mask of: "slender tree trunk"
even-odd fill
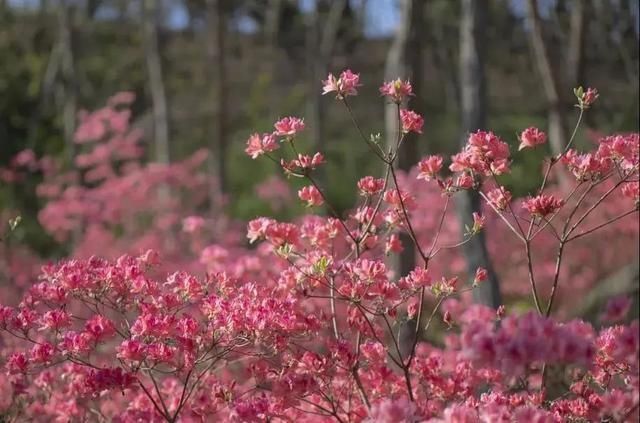
[[[101,5],[102,4],[102,0],[87,0],[86,3],[86,16],[87,20],[90,20],[94,18],[97,11]]]
[[[38,12],[39,18],[41,18],[46,15],[49,9],[50,3],[49,5],[49,0],[39,0],[38,5]],[[62,3],[58,4],[62,6]]]
[[[63,50],[62,35],[64,31],[60,28],[57,42],[52,46],[39,90],[39,101],[29,117],[27,136],[27,146],[32,149],[35,148],[40,119],[46,104],[50,102],[55,93],[57,87],[57,83],[63,79],[60,75],[62,72]],[[71,161],[74,145],[70,141],[66,133],[70,130],[66,129],[65,134],[66,158]],[[37,11],[40,20],[44,20],[47,11],[41,9]],[[65,87],[63,82],[62,86],[64,99],[64,91]],[[58,10],[57,13],[62,13],[62,10]],[[64,105],[63,107],[63,116],[64,114]],[[63,127],[64,125],[64,116],[63,118]],[[66,26],[66,17],[64,17],[65,21]]]
[[[570,22],[570,27],[569,42],[567,56],[567,67],[568,71],[567,78],[571,88],[584,85],[584,51],[586,16],[587,2],[581,0],[572,2],[572,8]]]
[[[329,64],[336,42],[341,21],[347,4],[347,0],[334,0],[331,4],[325,24],[322,28],[322,32],[320,42],[320,59],[319,64],[324,67],[322,74],[324,73]]]
[[[442,22],[433,22],[433,25],[429,25],[432,34],[433,44],[433,50],[432,54],[435,66],[438,69],[441,80],[444,80],[447,110],[458,110],[460,98],[459,90],[457,72],[454,72],[455,66],[455,58],[447,44]]]
[[[116,3],[115,7],[117,11],[118,17],[118,21],[123,22],[126,20],[127,15],[127,11],[128,1],[126,0],[118,0]]]
[[[305,54],[308,90],[308,100],[306,106],[307,110],[305,114],[309,117],[312,124],[310,134],[312,142],[312,148],[317,151],[321,147],[322,139],[322,127],[323,123],[322,114],[322,98],[319,92],[320,81],[324,76],[319,73],[318,58],[318,47],[320,43],[319,13],[317,1],[305,18],[305,25],[306,29],[305,40]]]
[[[159,48],[158,25],[157,26],[158,17],[157,0],[144,0],[143,22],[145,38],[145,52],[149,82],[152,100],[154,137],[155,157],[158,162],[166,164],[170,163],[169,129],[167,99],[163,77],[162,61]]]
[[[265,13],[264,36],[266,43],[264,51],[264,61],[266,64],[266,70],[269,80],[269,110],[270,120],[275,120],[277,117],[277,112],[280,108],[279,101],[277,72],[279,61],[279,57],[278,38],[280,26],[280,20],[282,8],[282,0],[269,0],[268,7]]]
[[[66,153],[69,169],[75,169],[75,158],[77,154],[76,145],[74,141],[74,137],[76,126],[78,88],[74,52],[74,46],[73,9],[67,0],[61,0],[58,6],[59,50],[59,57],[61,84],[63,92],[63,127]],[[73,229],[71,236],[70,242],[73,247],[78,241],[84,228],[84,223]]]
[[[424,114],[422,91],[423,69],[423,46],[425,21],[424,17],[426,0],[400,0],[401,13],[397,31],[388,52],[385,68],[385,79],[390,80],[398,78],[411,80],[413,90],[416,95],[407,106],[418,113]],[[404,249],[391,264],[398,275],[405,275],[415,268],[416,262],[416,254],[415,247],[408,234],[402,233],[401,239]],[[419,154],[417,137],[413,134],[408,134],[400,150],[396,164],[397,168],[407,172],[416,164]],[[398,127],[397,106],[389,103],[385,108],[385,128],[387,144],[395,148]]]
[[[356,11],[356,16],[357,34],[364,39],[366,20],[366,14],[367,10],[368,2],[367,0],[360,0],[360,3]]]
[[[216,176],[218,184],[218,193],[222,195],[228,191],[227,180],[227,169],[226,165],[228,145],[227,122],[227,82],[226,62],[225,49],[227,24],[225,0],[206,0],[206,19],[208,40],[207,45],[207,52],[212,81],[211,99],[214,112],[213,117],[213,129],[211,138],[209,163],[211,173]],[[212,202],[216,198],[212,195]]]
[[[562,86],[559,76],[555,71],[552,64],[551,59],[543,34],[541,21],[538,10],[538,4],[537,0],[527,0],[528,21],[530,26],[529,31],[529,36],[534,55],[534,60],[538,68],[548,105],[549,131],[549,139],[552,151],[556,155],[561,154],[568,142],[566,126],[564,118],[564,104],[562,100]],[[563,173],[558,172],[561,183],[566,182]]]
[[[313,121],[312,140],[314,151],[319,151],[323,145],[324,135],[324,123],[325,109],[320,88],[320,82],[326,75],[334,49],[344,10],[347,4],[347,0],[333,0],[323,26],[321,20],[317,2],[310,18],[309,28],[311,32],[307,52],[311,66],[310,75],[310,95],[311,102],[310,106]]]
[[[590,23],[589,30],[594,32],[594,47],[591,49],[596,51],[596,56],[603,56],[607,54],[611,54],[609,42],[613,42],[616,50],[623,65],[628,84],[633,88],[629,91],[633,92],[637,91],[638,81],[638,61],[633,57],[637,55],[637,44],[638,34],[633,27],[634,14],[625,8],[618,12],[628,16],[628,23],[622,26],[620,22],[614,26],[614,34],[611,34],[605,22],[610,19],[615,19],[608,16],[612,11],[610,6],[600,0],[591,0],[588,5],[593,12],[593,18]],[[633,46],[631,52],[627,50],[624,41],[624,29],[636,32],[636,45]],[[625,4],[621,2],[621,6]],[[587,117],[591,115],[587,113]]]
[[[76,153],[75,144],[73,140],[76,127],[77,101],[77,89],[73,42],[73,32],[71,16],[71,9],[65,0],[58,5],[59,44],[61,72],[63,91],[63,119],[64,137],[66,146],[67,158],[70,167],[74,167],[74,161]]]
[[[485,55],[487,23],[487,0],[463,0],[460,28],[460,65],[461,123],[462,133],[460,137],[460,145],[465,145],[469,133],[485,127],[487,104],[485,66]],[[473,275],[478,267],[483,267],[488,270],[489,279],[473,291],[474,301],[495,308],[502,304],[498,279],[491,262],[486,244],[484,231],[471,239],[464,247],[464,253],[467,264],[468,274]],[[457,206],[461,227],[473,226],[472,213],[481,211],[481,200],[476,191],[465,191],[457,197]]]
[[[274,49],[277,45],[277,39],[279,31],[280,23],[280,18],[282,7],[282,0],[268,0],[268,7],[265,13],[265,25],[264,23],[265,31],[265,38],[270,49]]]

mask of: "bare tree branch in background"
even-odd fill
[[[484,128],[486,123],[487,100],[486,91],[485,58],[487,23],[487,0],[462,0],[460,31],[460,59],[461,128],[460,145],[466,144],[468,134],[473,131]],[[474,301],[495,308],[502,304],[499,283],[491,262],[487,248],[484,230],[471,239],[463,248],[469,274],[473,275],[479,266],[488,270],[488,280],[473,291]],[[457,208],[462,228],[473,226],[472,213],[481,211],[481,200],[477,192],[468,190],[461,193],[457,198]]]
[[[213,132],[211,133],[209,165],[211,174],[217,176],[219,194],[227,193],[226,159],[228,147],[227,120],[227,89],[228,85],[226,67],[225,46],[227,26],[225,0],[207,0],[206,5],[207,49],[208,64],[211,71],[211,81],[212,85],[211,98],[214,112],[213,119]],[[212,207],[215,196],[213,191],[211,197]]]
[[[530,26],[529,31],[529,36],[534,56],[534,61],[538,68],[548,105],[548,120],[549,140],[552,151],[554,155],[558,155],[562,153],[568,141],[566,125],[564,115],[564,104],[562,100],[562,85],[559,76],[554,69],[551,60],[548,48],[543,35],[542,24],[539,14],[537,0],[527,0],[527,18]],[[561,184],[566,184],[566,177],[562,172],[557,173]]]
[[[421,93],[422,89],[423,73],[423,47],[425,20],[425,0],[400,0],[401,11],[397,31],[388,52],[385,68],[385,79],[390,80],[399,78],[411,80],[416,97],[410,101],[409,105],[414,111],[423,114],[424,110]],[[404,249],[397,257],[398,261],[392,264],[398,275],[405,275],[414,269],[416,252],[413,243],[408,235],[403,233],[401,239]],[[404,171],[409,171],[416,163],[419,157],[418,142],[415,135],[407,134],[407,139],[399,153],[397,167]],[[388,104],[385,109],[385,123],[387,144],[395,147],[398,126],[397,109],[395,104]]]
[[[158,2],[154,0],[143,0],[143,11],[142,15],[144,30],[144,47],[149,79],[149,87],[151,92],[153,115],[153,128],[155,157],[158,162],[166,164],[170,162],[169,129],[167,100],[165,86],[163,78],[163,71],[161,57],[159,49],[158,26],[158,10],[157,6]]]

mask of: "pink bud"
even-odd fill
[[[487,280],[488,278],[488,274],[487,270],[481,267],[479,267],[476,271],[474,279],[474,285],[476,285]]]
[[[448,309],[444,314],[443,317],[443,322],[449,326],[450,328],[452,325],[453,321],[451,313]]]

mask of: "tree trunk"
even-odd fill
[[[325,75],[320,75],[318,62],[319,60],[317,52],[320,41],[319,16],[318,5],[316,1],[313,10],[310,11],[305,18],[305,25],[306,29],[305,40],[305,54],[308,90],[308,101],[306,105],[307,110],[306,114],[309,118],[311,122],[310,134],[312,143],[312,149],[316,151],[320,148],[322,140],[322,128],[323,122],[322,109],[322,98],[320,94],[320,81]]]
[[[454,71],[455,67],[455,56],[449,49],[444,31],[444,26],[442,22],[432,22],[432,25],[429,25],[432,37],[433,48],[432,55],[434,63],[439,73],[440,79],[445,81],[445,90],[446,109],[453,111],[459,109],[459,97],[460,99],[457,73]]]
[[[280,108],[278,88],[278,76],[279,57],[278,38],[281,22],[280,22],[282,10],[282,0],[269,0],[267,9],[265,12],[264,37],[266,44],[263,53],[266,74],[269,82],[269,91],[268,110],[270,121],[276,120],[278,111]]]
[[[399,78],[411,80],[412,85],[415,96],[410,100],[408,107],[420,114],[424,113],[422,92],[423,69],[423,52],[422,52],[425,22],[424,17],[426,0],[400,0],[401,13],[397,31],[388,52],[385,68],[385,81]],[[416,267],[416,250],[408,234],[402,232],[401,239],[404,249],[391,264],[398,276],[406,275]],[[398,156],[396,167],[407,172],[415,165],[419,157],[418,142],[416,134],[407,134]],[[388,103],[385,107],[385,128],[387,145],[395,147],[398,127],[397,105]]]
[[[337,38],[338,32],[344,11],[348,0],[336,0],[331,3],[324,25],[321,24],[320,13],[317,2],[314,10],[311,14],[308,29],[311,33],[308,41],[307,52],[310,64],[310,108],[312,115],[313,126],[311,131],[313,147],[313,151],[321,150],[324,138],[324,122],[325,110],[320,87],[321,80],[326,76]]]
[[[277,44],[277,39],[279,31],[280,23],[280,18],[282,7],[282,0],[268,0],[268,7],[265,13],[265,21],[264,26],[265,38],[268,45],[273,50]]]
[[[365,34],[366,16],[368,1],[366,0],[360,0],[359,5],[356,11],[356,28],[358,36],[364,38]]]
[[[567,79],[572,88],[584,85],[584,48],[585,36],[586,14],[586,1],[579,0],[572,3],[572,8],[570,22],[570,27],[569,42],[567,56],[567,64],[568,70]]]
[[[529,36],[534,55],[534,60],[537,65],[542,81],[543,88],[548,102],[549,132],[549,138],[552,151],[555,155],[561,154],[564,150],[568,142],[566,126],[564,119],[562,96],[560,80],[553,67],[548,49],[543,34],[541,21],[538,10],[537,0],[527,0],[528,20],[530,27],[529,32]],[[565,183],[564,173],[558,172],[561,183]]]
[[[487,0],[463,0],[462,5],[460,31],[460,63],[461,127],[460,146],[465,145],[469,133],[485,127],[487,106],[485,66],[485,51],[486,43],[485,36],[487,29]],[[477,267],[483,267],[488,270],[489,279],[473,291],[474,301],[495,308],[502,304],[498,280],[492,265],[486,245],[485,233],[481,232],[466,243],[463,249],[469,275],[474,275]],[[462,228],[473,226],[472,213],[481,211],[481,201],[477,191],[464,191],[457,198],[457,208]]]
[[[157,23],[158,19],[157,1],[153,0],[144,0],[143,21],[145,40],[145,52],[149,82],[149,87],[151,92],[153,115],[153,126],[155,158],[158,162],[165,164],[170,163],[169,128],[167,101],[165,87],[163,79],[163,73],[162,62],[159,48],[158,27]]]
[[[102,0],[87,0],[85,9],[86,15],[87,20],[91,20],[95,18],[95,15],[98,10],[102,4]]]
[[[62,85],[63,87],[63,119],[64,137],[66,146],[67,158],[70,167],[74,167],[74,162],[76,153],[75,144],[73,140],[76,127],[77,101],[77,90],[73,42],[73,31],[71,17],[71,7],[63,0],[58,7],[59,44]]]
[[[211,74],[212,89],[211,94],[212,104],[214,112],[213,117],[213,129],[211,138],[209,163],[211,173],[216,176],[218,185],[218,192],[221,196],[228,191],[226,166],[228,145],[227,122],[227,78],[225,48],[227,24],[225,0],[206,0],[206,22],[208,38],[207,52]],[[214,199],[212,191],[212,207]]]

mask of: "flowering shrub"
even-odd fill
[[[57,162],[43,169],[44,181],[37,188],[38,195],[47,201],[39,216],[42,226],[57,239],[63,241],[73,238],[74,255],[86,257],[95,254],[114,258],[123,252],[144,251],[152,246],[161,251],[166,259],[174,260],[183,256],[179,251],[183,248],[177,235],[183,214],[195,209],[207,199],[208,181],[199,169],[206,157],[206,152],[200,151],[184,161],[168,165],[156,163],[145,165],[140,161],[143,154],[141,130],[131,128],[129,105],[134,99],[130,93],[120,93],[110,99],[107,106],[91,113],[83,113],[75,138],[80,152],[76,155],[74,166],[70,171],[64,171]]]
[[[210,194],[214,184],[201,169],[207,155],[203,149],[184,160],[169,164],[143,163],[144,143],[141,130],[131,127],[129,107],[133,100],[133,94],[125,92],[110,97],[105,107],[90,113],[82,112],[74,140],[78,151],[72,166],[65,167],[63,163],[50,157],[37,158],[31,150],[25,150],[13,159],[11,168],[4,170],[17,184],[27,172],[40,172],[43,180],[37,187],[37,195],[45,203],[39,214],[40,225],[55,239],[71,247],[70,256],[78,258],[87,258],[93,255],[115,258],[124,253],[138,254],[151,248],[159,252],[166,263],[172,263],[167,269],[200,270],[199,254],[205,246],[204,241],[193,235],[195,228],[187,222],[211,199]],[[243,228],[239,225],[232,225],[224,215],[212,212],[207,218],[195,217],[207,225],[207,230],[211,237],[224,244],[230,239],[241,239]],[[216,196],[212,199],[216,207],[221,206],[221,199]]]
[[[328,216],[308,214],[295,222],[283,222],[259,216],[247,224],[247,240],[258,245],[253,251],[227,241],[209,245],[198,238],[210,222],[194,215],[180,222],[207,266],[207,276],[152,270],[167,259],[150,250],[141,255],[124,255],[113,261],[93,257],[44,266],[39,278],[16,306],[0,306],[5,375],[2,410],[10,418],[49,421],[366,421],[370,422],[637,421],[640,386],[638,363],[640,345],[638,321],[622,324],[630,306],[617,299],[606,307],[606,327],[596,328],[579,320],[564,321],[553,317],[563,289],[573,289],[572,265],[585,259],[571,254],[571,248],[595,233],[617,234],[638,212],[639,135],[606,136],[591,153],[573,151],[573,136],[563,153],[546,161],[542,185],[530,198],[514,201],[498,176],[510,172],[510,146],[490,130],[471,133],[467,145],[453,157],[445,175],[443,157],[426,156],[411,173],[402,174],[393,167],[408,132],[423,133],[424,118],[402,106],[413,93],[409,81],[387,81],[379,91],[398,108],[398,135],[393,145],[385,145],[356,126],[356,132],[384,167],[382,176],[365,175],[356,185],[362,201],[346,216],[338,215],[313,173],[326,162],[321,152],[300,152],[296,137],[306,128],[303,119],[288,116],[275,123],[273,133],[251,135],[245,152],[253,159],[265,157],[280,165],[284,175],[307,181],[297,197],[309,207],[322,207]],[[500,236],[491,250],[509,251],[505,263],[521,262],[515,269],[502,272],[503,286],[511,293],[531,299],[532,309],[523,313],[464,304],[464,295],[486,281],[488,271],[478,268],[470,284],[462,282],[457,249],[487,227]],[[455,195],[466,190],[476,190],[484,201],[484,209],[460,240],[449,210]],[[322,87],[352,112],[348,97],[357,96],[360,75],[345,70],[338,78],[330,74]],[[403,251],[400,234],[412,241],[420,264],[406,275],[394,274],[384,257]],[[520,135],[520,149],[536,148],[547,141],[544,132],[530,127]],[[562,166],[576,181],[568,190],[550,185],[552,168]],[[597,100],[597,90],[575,90],[581,116]],[[78,207],[73,210],[89,222],[106,222],[102,208],[88,212]],[[91,125],[78,131],[89,139],[103,138],[106,132]],[[441,344],[423,340],[444,324],[448,328]],[[96,165],[90,173],[99,181],[114,168]],[[105,163],[97,146],[82,163]],[[125,207],[112,220],[126,224],[134,218]],[[424,211],[439,206],[437,214]],[[171,178],[159,178],[165,186]]]

